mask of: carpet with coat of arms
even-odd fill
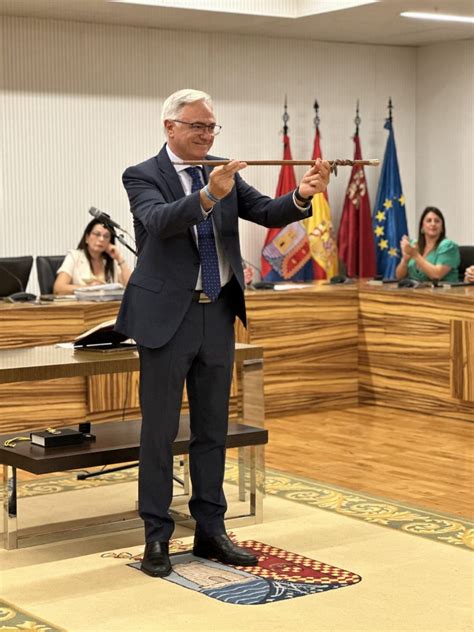
[[[361,581],[361,577],[355,573],[263,543],[251,540],[236,543],[259,556],[259,564],[254,567],[234,567],[194,556],[189,550],[189,546],[175,540],[170,543],[170,551],[173,570],[171,574],[163,579],[226,603],[242,605],[261,605],[355,585]],[[132,568],[140,569],[140,560],[130,564]]]

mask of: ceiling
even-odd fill
[[[162,6],[144,6],[136,3],[140,0],[119,1],[99,0],[0,0],[0,14],[7,15],[128,25],[152,28],[240,34],[340,42],[363,43],[382,45],[419,46],[440,42],[474,38],[474,24],[447,23],[412,19],[400,17],[400,11],[422,11],[474,16],[474,0],[381,0],[359,6],[349,6],[351,2],[334,0],[323,2],[300,2],[305,14],[294,12],[286,18],[281,10],[285,2],[275,2],[274,6],[279,9],[278,15],[270,15],[269,2],[240,2],[241,6],[252,6],[252,13],[237,10],[238,2],[214,1],[153,0]],[[201,6],[201,9],[181,8],[184,6]],[[258,14],[259,4],[267,10]]]

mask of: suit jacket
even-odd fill
[[[158,155],[136,166],[130,167],[123,173],[123,183],[129,197],[133,219],[138,252],[137,264],[127,286],[116,323],[116,330],[136,340],[140,345],[150,348],[157,348],[166,344],[176,332],[191,302],[200,267],[199,254],[193,227],[203,220],[199,192],[185,195],[178,176],[164,146]],[[290,193],[275,200],[260,193],[236,174],[234,189],[215,206],[212,212],[215,230],[219,232],[225,254],[233,272],[235,314],[246,324],[243,274],[240,249],[238,221],[239,217],[267,227],[280,227],[309,216],[312,211],[303,212],[295,207]],[[204,167],[204,174],[206,181],[212,169]]]

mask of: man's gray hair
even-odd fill
[[[161,117],[162,123],[166,120],[170,120],[178,118],[183,107],[194,102],[203,100],[212,110],[213,106],[211,97],[206,93],[201,91],[190,89],[184,89],[173,93],[166,99],[163,105]]]

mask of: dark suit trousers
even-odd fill
[[[168,512],[172,500],[173,470],[172,444],[178,429],[184,383],[186,382],[190,411],[191,437],[189,456],[192,494],[189,504],[190,511],[197,524],[197,531],[206,535],[218,535],[225,532],[224,517],[227,506],[223,490],[229,399],[234,357],[234,310],[226,286],[215,303],[203,304],[192,302],[175,335],[165,346],[157,349],[139,347],[141,369],[140,380],[140,400],[142,412],[139,481],[139,511],[145,525],[146,542],[170,540],[175,525]]]

